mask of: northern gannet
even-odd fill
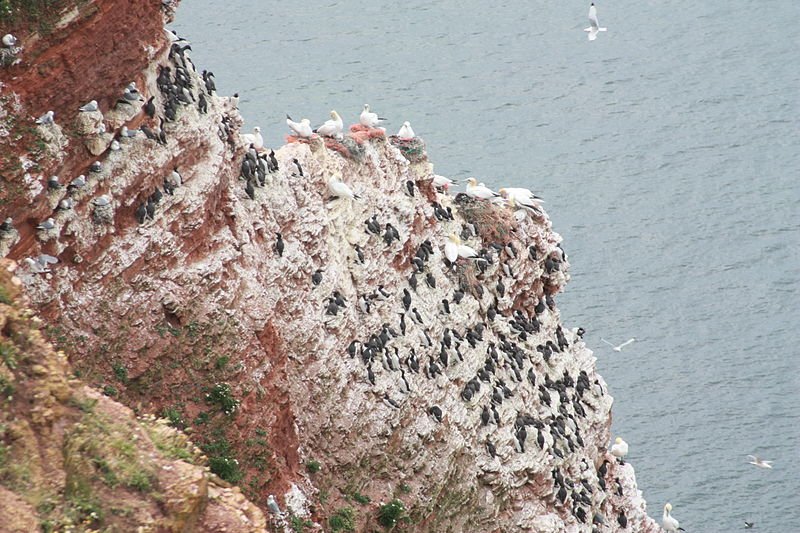
[[[359,119],[361,125],[371,128],[375,128],[379,126],[382,121],[386,121],[386,119],[380,117],[375,113],[371,112],[369,104],[364,104],[364,108],[360,115]]]
[[[677,519],[673,518],[671,515],[672,506],[670,503],[666,503],[664,507],[663,515],[662,520],[662,525],[665,531],[673,533],[677,531],[685,531],[683,528],[679,527],[679,523]]]
[[[610,342],[602,338],[601,337],[601,341],[607,344],[612,347],[613,351],[620,352],[621,352],[624,347],[632,343],[636,340],[635,338],[631,338],[621,344],[616,346],[614,345]]]
[[[257,126],[253,128],[253,134],[241,134],[242,139],[248,147],[252,144],[255,149],[259,150],[263,149],[264,145],[263,136],[262,138],[260,127]]]
[[[361,196],[356,195],[349,186],[335,178],[331,177],[327,183],[329,192],[333,196],[341,198],[355,199],[359,199]]]
[[[305,138],[309,138],[314,134],[311,128],[309,119],[304,118],[299,122],[294,122],[288,114],[287,115],[286,122],[289,127],[298,137]]]
[[[620,464],[624,464],[624,458],[628,453],[628,444],[620,437],[616,437],[614,446],[613,444],[610,451],[613,456],[615,456],[620,462]]]
[[[771,469],[773,468],[771,464],[774,461],[769,461],[760,459],[754,455],[748,455],[747,457],[751,460],[748,463],[761,468],[767,469]]]
[[[402,140],[410,140],[415,138],[416,136],[411,126],[409,121],[405,121],[397,134],[397,137]]]
[[[532,193],[529,189],[523,188],[502,188],[498,190],[502,197],[508,200],[512,199],[521,206],[536,210],[538,211],[539,205],[543,200]]]
[[[330,115],[331,119],[326,121],[323,125],[319,126],[314,132],[325,137],[332,137],[338,139],[342,137],[343,125],[343,120],[335,110],[331,110]]]
[[[482,184],[478,184],[477,180],[473,177],[467,179],[466,194],[474,198],[487,199],[498,197],[499,195]]]
[[[445,251],[445,256],[450,263],[455,263],[459,256],[459,239],[455,234],[451,234],[448,238],[449,239],[445,246],[444,253]]]
[[[588,39],[591,41],[596,40],[598,32],[604,32],[608,29],[604,27],[599,27],[599,24],[597,16],[597,11],[594,3],[591,3],[589,11],[589,15],[590,27],[584,29],[585,32],[588,32]]]
[[[438,175],[434,175],[432,182],[434,186],[446,190],[456,182],[444,176]]]

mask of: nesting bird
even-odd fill
[[[313,131],[323,137],[331,137],[337,139],[342,138],[343,124],[343,120],[335,110],[331,110],[330,115],[331,119],[327,120],[323,124]]]
[[[400,129],[397,134],[397,137],[402,140],[413,140],[416,136],[411,126],[409,121],[405,121]]]
[[[620,464],[624,464],[624,458],[628,453],[628,444],[620,437],[616,437],[615,443],[611,448],[611,454],[618,459]]]
[[[286,123],[293,132],[297,136],[301,138],[309,138],[313,135],[313,131],[310,125],[309,119],[303,118],[299,123],[292,120],[290,116],[287,113],[286,118]]]
[[[479,199],[491,199],[500,196],[498,193],[496,193],[484,185],[478,183],[474,177],[467,178],[466,194],[471,197]]]
[[[370,107],[369,104],[364,104],[363,110],[360,115],[359,120],[360,124],[369,128],[376,128],[383,122],[387,120],[387,119],[379,117],[376,113],[370,111]]]

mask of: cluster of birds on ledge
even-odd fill
[[[560,469],[567,455],[584,445],[577,422],[593,406],[586,399],[605,395],[597,379],[592,383],[584,370],[573,376],[566,371],[555,378],[549,374],[550,364],[571,344],[559,325],[553,332],[544,332],[539,317],[556,309],[552,297],[544,296],[529,315],[518,310],[504,316],[497,307],[506,290],[502,275],[489,291],[493,299],[486,312],[487,322],[476,322],[461,331],[446,327],[440,338],[433,339],[427,326],[432,318],[423,316],[412,301],[419,290],[436,290],[436,281],[430,270],[430,259],[437,254],[429,239],[420,245],[411,261],[412,271],[401,294],[391,294],[381,286],[372,294],[359,296],[357,306],[359,312],[369,314],[375,305],[397,305],[398,326],[386,323],[366,339],[353,339],[346,350],[349,357],[362,363],[366,378],[373,386],[378,378],[389,377],[396,382],[400,396],[384,395],[383,402],[392,409],[401,409],[403,397],[411,391],[415,375],[430,380],[445,375],[446,368],[463,362],[468,351],[485,350],[484,363],[460,391],[461,400],[468,403],[479,398],[482,388],[488,389],[478,422],[485,432],[485,447],[489,457],[498,458],[497,450],[489,432],[504,423],[497,408],[514,395],[510,382],[527,383],[536,390],[541,404],[552,411],[544,417],[517,411],[513,425],[516,452],[526,454],[529,437],[539,449],[557,461],[552,471],[554,497],[564,506],[571,500],[571,511],[581,522],[588,523],[587,507],[596,488],[586,473],[590,465],[584,465],[577,480],[565,476]],[[160,67],[157,84],[164,101],[158,127],[120,128],[110,146],[111,151],[119,150],[119,143],[141,135],[159,145],[167,145],[164,123],[174,121],[181,107],[195,105],[201,114],[208,112],[208,100],[216,91],[213,73],[204,71],[197,88],[190,72],[197,72],[186,52],[191,46],[168,30],[172,42],[169,57],[172,65]],[[522,258],[512,243],[492,243],[480,250],[462,243],[478,234],[474,224],[466,223],[460,233],[448,236],[441,259],[449,270],[460,261],[472,261],[481,273],[500,261],[499,272],[513,283],[515,261]],[[456,196],[456,205],[482,201],[511,208],[517,220],[542,215],[541,199],[525,188],[502,188],[495,192],[473,178],[467,178],[464,193]],[[241,136],[248,146],[241,169],[248,197],[255,200],[255,186],[265,186],[267,176],[280,170],[274,151],[266,152],[259,127]],[[343,140],[345,124],[337,111],[331,110],[329,119],[314,129],[307,118],[297,122],[287,115],[286,124],[295,136],[308,139],[315,135]],[[135,210],[135,217],[140,224],[152,218],[165,193],[170,196],[183,182],[177,166],[163,178],[163,187],[155,187]],[[133,81],[123,91],[115,106],[140,105],[143,113],[153,120],[158,114],[153,95],[145,101]],[[377,214],[365,221],[366,231],[389,247],[399,237],[399,231],[389,223],[379,223]],[[566,257],[562,249],[545,256],[533,245],[526,253],[527,260],[541,262],[546,276],[559,270]],[[462,285],[440,303],[439,314],[444,317],[467,298],[482,298],[485,288],[480,284],[478,295]],[[72,210],[74,202],[70,196],[86,186],[88,177],[83,173],[66,185],[67,196],[58,203],[58,210]],[[359,195],[343,182],[329,178],[328,191],[332,198],[359,199]],[[379,129],[386,121],[365,104],[359,116],[360,126]],[[325,315],[335,316],[350,303],[335,289],[326,301]],[[26,260],[33,272],[45,272],[59,259],[45,254]],[[664,505],[662,527],[669,532],[683,530],[672,514],[672,504]],[[622,465],[628,452],[628,444],[618,436],[609,451]],[[586,29],[592,41],[606,28],[599,27],[595,4],[589,10],[590,27]],[[446,193],[459,181],[435,174],[431,181],[438,191]],[[496,320],[507,322],[506,332],[495,332],[498,341],[487,341],[483,336]],[[402,354],[394,339],[416,334],[417,346]],[[433,201],[434,214],[438,220],[455,220],[451,209]],[[396,136],[400,141],[417,138],[409,122],[404,122]],[[597,486],[605,492],[608,460],[596,470]],[[427,406],[427,414],[440,423],[447,414],[437,405]],[[47,179],[46,190],[55,194],[64,187],[56,175]],[[230,140],[232,133],[227,114],[219,127],[219,137]],[[39,126],[54,124],[54,111],[49,111],[34,121]],[[14,230],[12,218],[0,222],[0,238]],[[52,231],[57,224],[51,216],[36,227],[41,231]],[[771,463],[749,455],[751,465],[771,470]],[[80,113],[99,111],[98,103],[93,100],[78,109]],[[105,194],[91,200],[95,206],[104,207],[112,200]],[[318,268],[311,277],[314,287],[322,284],[324,271]],[[543,334],[553,337],[540,339],[532,351],[525,346],[529,339]],[[97,160],[88,169],[89,176],[103,172],[102,162]],[[281,232],[273,248],[282,256],[285,245]],[[304,172],[298,160],[294,159],[292,173],[303,177]],[[355,259],[363,264],[365,251],[355,244]],[[590,518],[595,527],[601,527],[606,518],[597,514]],[[7,34],[2,41],[4,46],[16,46],[17,39]],[[616,346],[601,338],[618,353],[635,338]],[[616,520],[625,529],[627,518],[621,512]],[[406,183],[407,194],[414,196],[415,183]],[[616,478],[616,493],[622,495],[622,483]],[[753,528],[753,522],[745,522],[745,528]],[[236,108],[237,95],[230,100]]]

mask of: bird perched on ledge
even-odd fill
[[[615,443],[611,448],[611,454],[618,459],[620,464],[624,464],[624,458],[628,453],[628,444],[620,437],[616,437]]]
[[[331,137],[339,140],[342,136],[343,126],[343,120],[335,110],[331,110],[330,115],[331,119],[324,122],[323,124],[313,131],[323,137]]]
[[[381,123],[386,121],[387,119],[379,117],[376,113],[370,111],[370,107],[369,104],[364,104],[364,108],[360,115],[359,120],[361,125],[371,128],[377,128]]]
[[[286,122],[289,127],[294,133],[296,135],[301,138],[309,138],[313,135],[313,131],[310,126],[310,122],[309,119],[303,118],[299,123],[292,120],[290,116],[287,113],[286,118]]]

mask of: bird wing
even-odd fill
[[[631,338],[619,346],[619,348],[622,348],[635,341],[635,338]]]
[[[589,10],[589,19],[591,27],[596,30],[599,28],[599,23],[598,21],[596,8],[595,6],[591,6]]]

